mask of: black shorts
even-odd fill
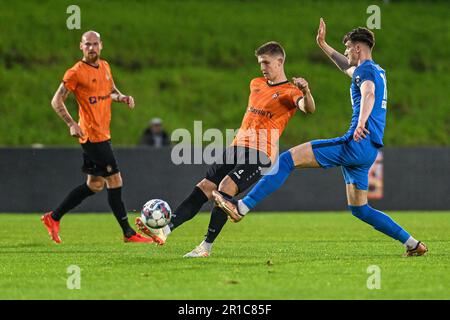
[[[223,153],[222,162],[213,164],[209,167],[206,175],[206,179],[219,186],[220,182],[228,175],[236,184],[238,187],[238,193],[243,192],[259,180],[262,175],[263,168],[269,168],[271,165],[271,161],[265,153],[246,147],[228,147]]]
[[[95,143],[87,142],[81,145],[83,152],[83,162],[82,171],[89,175],[106,177],[110,176],[119,172],[118,165],[112,148],[111,141],[107,140],[102,142]]]

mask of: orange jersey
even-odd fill
[[[259,150],[267,154],[271,159],[273,163],[275,157],[278,152],[278,140],[285,128],[290,118],[295,114],[298,109],[297,104],[299,99],[303,97],[302,91],[297,87],[288,81],[274,85],[269,85],[264,77],[252,79],[250,86],[250,93],[248,107],[243,119],[241,126],[232,144],[233,145],[247,147]]]
[[[79,124],[85,136],[79,139],[79,143],[92,142],[102,142],[110,139],[111,102],[112,102],[111,96],[114,86],[110,68],[108,63],[103,60],[99,60],[99,66],[97,67],[90,65],[83,61],[79,61],[71,68],[67,70],[63,78],[63,82],[66,88],[74,93],[79,107]]]

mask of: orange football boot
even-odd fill
[[[47,229],[48,232],[51,238],[54,242],[58,244],[61,243],[61,239],[59,235],[60,223],[60,222],[53,219],[51,215],[52,215],[53,211],[50,211],[41,216],[41,220]]]
[[[149,238],[145,237],[138,233],[137,233],[130,237],[125,237],[124,235],[124,242],[127,243],[151,243],[156,242],[151,238]]]

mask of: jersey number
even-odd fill
[[[380,73],[380,75],[383,81],[384,87],[383,99],[382,103],[382,107],[383,109],[387,109],[387,81],[385,75],[382,73]]]

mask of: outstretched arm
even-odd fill
[[[69,113],[64,103],[68,96],[70,91],[66,89],[64,83],[61,83],[52,100],[51,104],[54,110],[62,120],[66,123],[69,128],[71,136],[76,137],[83,137],[84,134],[78,124],[73,119]]]
[[[354,65],[353,67],[348,64],[348,59],[342,54],[338,52],[326,43],[325,39],[326,35],[326,25],[323,19],[321,17],[317,36],[316,39],[319,46],[330,59],[335,63],[338,68],[352,78],[355,69]]]
[[[114,85],[113,90],[111,94],[111,98],[114,102],[115,101],[127,104],[130,109],[133,109],[135,105],[134,100],[135,99],[131,96],[127,96],[122,94],[117,88],[114,83]]]
[[[305,113],[314,113],[315,109],[315,104],[314,99],[309,88],[309,85],[307,81],[303,78],[295,78],[295,77],[292,79],[294,84],[301,90],[303,94],[303,98],[298,102],[298,107]]]

